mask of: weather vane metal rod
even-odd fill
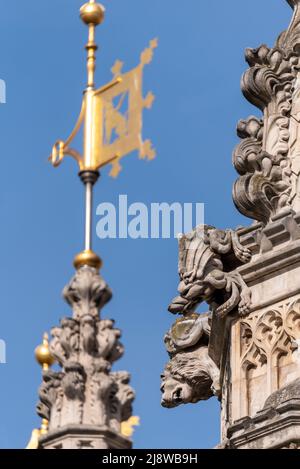
[[[84,155],[85,161],[91,161],[92,157],[92,135],[91,131],[93,124],[93,113],[92,109],[93,105],[93,98],[95,86],[96,54],[98,47],[95,41],[95,32],[96,26],[102,22],[104,17],[104,8],[100,5],[95,3],[95,0],[90,0],[89,4],[84,5],[81,10],[81,18],[89,27],[88,42],[86,46],[87,54],[87,88],[85,92],[86,96],[86,111],[85,118],[84,141]],[[93,186],[97,179],[96,174],[95,177],[88,177],[87,180],[82,180],[85,184],[86,192],[85,221],[85,251],[92,251],[92,221],[93,199]]]
[[[84,153],[83,157],[87,167],[93,168],[93,130],[94,120],[93,109],[95,85],[96,53],[98,47],[95,41],[96,26],[103,22],[105,9],[102,5],[95,3],[95,0],[89,0],[91,1],[83,6],[80,11],[80,15],[84,23],[88,25],[89,29],[88,38],[88,42],[86,46],[87,54],[87,87],[85,91],[85,109],[84,132]],[[98,170],[84,170],[80,174],[81,179],[85,186],[85,244],[84,257],[89,256],[93,257],[97,267],[100,266],[100,259],[92,251],[92,223],[93,201],[93,187],[99,176]],[[82,252],[79,260],[81,263]]]
[[[93,188],[99,176],[99,171],[83,171],[79,173],[81,179],[85,186],[85,190],[86,194],[85,195],[85,252],[92,252],[92,223],[93,201]]]
[[[91,250],[92,248],[92,221],[93,199],[93,186],[90,182],[86,184],[86,211],[85,232],[85,250]]]

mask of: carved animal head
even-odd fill
[[[232,272],[227,272],[223,265],[226,260],[224,256],[229,255],[234,256],[236,260],[242,263],[248,262],[251,258],[251,252],[241,244],[237,233],[232,230],[219,230],[208,225],[200,226],[181,238],[179,244],[179,270],[180,282],[178,288],[179,296],[174,298],[168,309],[172,314],[188,314],[193,313],[199,304],[205,302],[211,306],[211,310],[220,316],[224,317],[238,305],[244,310],[250,306],[249,300],[245,306],[241,295],[246,286],[241,277]]]
[[[65,367],[65,374],[62,380],[62,386],[65,394],[68,399],[73,400],[77,400],[84,401],[85,385],[86,377],[85,372],[82,366],[78,363],[68,363]]]
[[[179,244],[179,270],[180,282],[178,286],[179,295],[172,302],[169,307],[169,311],[174,314],[179,313],[188,313],[193,312],[198,304],[205,301],[209,302],[215,291],[215,287],[205,280],[212,270],[218,270],[222,271],[222,263],[220,259],[220,253],[215,250],[217,244],[213,236],[210,240],[211,233],[220,231],[208,225],[200,225],[195,230],[181,237]],[[222,251],[224,247],[223,240],[218,245]]]
[[[113,373],[113,377],[117,386],[116,390],[115,399],[115,406],[117,400],[120,413],[122,421],[127,421],[132,415],[132,404],[135,398],[135,393],[130,384],[130,373],[123,371]]]
[[[162,396],[161,403],[163,407],[170,408],[189,403],[195,403],[201,400],[206,400],[213,396],[212,385],[212,378],[210,375],[209,370],[198,356],[193,352],[187,352],[185,353],[175,355],[167,365],[162,376],[162,381],[161,388]]]
[[[197,227],[197,228],[180,239],[179,248],[179,268],[180,282],[178,287],[179,295],[173,300],[168,309],[172,313],[188,314],[194,312],[199,303],[205,302],[211,305],[212,310],[221,315],[225,316],[237,306],[241,300],[241,291],[245,286],[241,279],[224,271],[223,263],[225,260],[224,256],[231,254],[239,261],[243,263],[248,262],[251,258],[251,254],[249,250],[240,244],[237,233],[231,230],[219,230],[207,225]]]
[[[43,381],[40,387],[39,392],[39,397],[40,401],[37,405],[36,409],[39,416],[48,420],[50,419],[51,409],[54,404],[55,403],[58,389],[61,385],[62,373],[53,371],[49,369],[49,370],[43,372]]]

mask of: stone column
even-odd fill
[[[63,292],[64,297],[73,310],[72,317],[62,319],[59,327],[54,327],[51,332],[50,351],[59,364],[60,371],[46,370],[43,374],[43,381],[39,393],[40,400],[37,406],[38,415],[49,421],[49,433],[40,438],[40,449],[126,449],[132,446],[131,440],[122,435],[122,422],[128,421],[132,415],[132,405],[135,395],[129,384],[130,376],[127,372],[111,372],[112,364],[123,355],[124,349],[120,342],[121,332],[114,327],[114,321],[100,318],[99,311],[111,298],[111,291],[96,269],[88,266],[83,266],[77,270],[70,284],[66,286]]]
[[[210,398],[214,394],[220,399],[222,435],[220,448],[266,449],[275,448],[300,448],[300,203],[300,73],[300,0],[287,0],[294,12],[290,27],[279,37],[273,49],[263,45],[257,49],[246,49],[246,59],[250,67],[242,77],[242,89],[245,97],[262,111],[261,117],[252,116],[239,122],[237,129],[241,142],[233,152],[233,163],[239,175],[233,190],[234,203],[242,214],[255,220],[250,227],[233,230],[219,230],[210,226],[199,227],[181,239],[179,249],[179,294],[169,306],[170,313],[182,315],[164,338],[170,358],[163,375],[162,388],[162,404],[168,407]],[[205,301],[210,310],[207,316],[195,314],[196,306]]]

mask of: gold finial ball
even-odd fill
[[[92,2],[94,3],[87,3],[82,6],[80,10],[80,16],[83,22],[88,25],[98,25],[102,23],[104,19],[105,9],[101,4]]]
[[[49,367],[53,365],[55,361],[54,357],[51,354],[49,348],[48,334],[46,333],[45,332],[43,339],[43,343],[36,348],[35,351],[35,357],[38,363],[43,367]]]
[[[86,265],[94,268],[98,270],[102,267],[102,261],[96,253],[95,253],[91,250],[84,250],[75,257],[74,262],[74,266],[77,270]]]

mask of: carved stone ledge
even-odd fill
[[[265,403],[263,411],[267,409],[276,409],[280,414],[281,405],[287,402],[292,400],[295,402],[300,401],[300,377],[292,382],[281,388],[269,396]]]
[[[256,256],[280,247],[285,243],[295,240],[300,239],[300,213],[295,213],[289,208],[279,216],[272,218],[266,227],[260,223],[256,223],[249,227],[240,229],[237,232],[241,245],[250,250],[252,255],[252,260],[254,260]]]
[[[46,435],[40,438],[40,448],[45,449],[130,449],[132,446],[132,441],[119,434],[112,431],[107,427],[83,425],[78,426],[74,425],[68,425],[54,432],[50,432]]]
[[[300,399],[295,399],[286,402],[275,409],[266,409],[260,412],[253,418],[247,417],[236,422],[228,430],[227,436],[228,438],[227,447],[234,449],[283,449],[291,445],[297,443],[300,447]]]

